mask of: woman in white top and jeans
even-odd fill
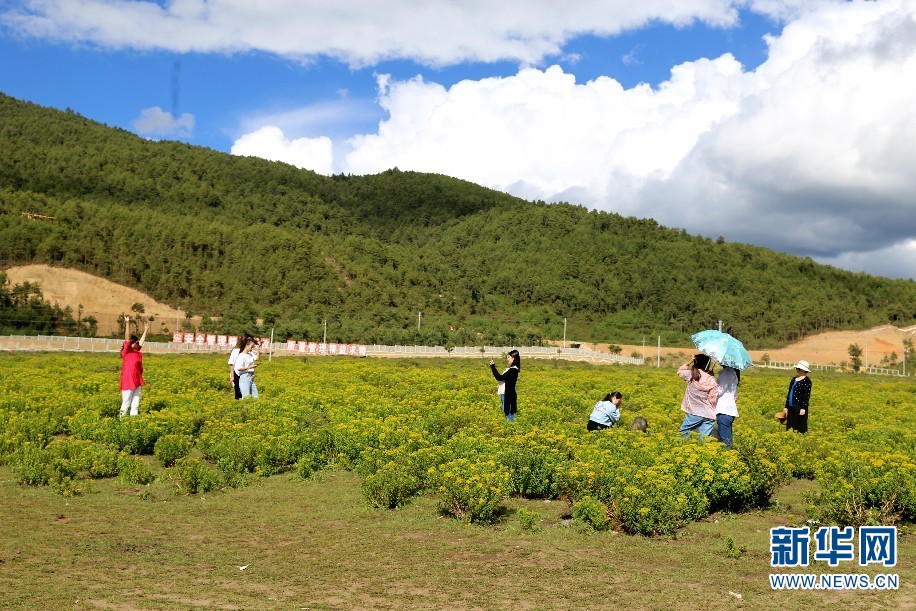
[[[252,338],[248,338],[243,349],[236,357],[234,363],[234,369],[239,378],[239,385],[243,399],[250,396],[256,399],[259,398],[258,390],[254,381],[254,377],[255,368],[258,364],[252,351],[255,345],[255,340]]]
[[[740,372],[732,367],[725,366],[719,374],[717,381],[718,385],[718,398],[716,404],[716,416],[719,438],[728,450],[732,447],[733,439],[732,427],[734,419],[738,417],[737,405],[738,389],[740,382]]]

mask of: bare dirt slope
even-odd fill
[[[881,367],[880,361],[894,351],[899,359],[903,353],[903,340],[908,338],[916,342],[916,327],[902,328],[886,325],[867,330],[828,332],[810,336],[798,342],[781,348],[773,349],[750,351],[755,362],[763,360],[763,355],[768,354],[770,361],[781,362],[796,362],[802,358],[814,364],[830,365],[849,360],[848,349],[851,344],[858,344],[863,351],[862,359],[864,364]],[[629,356],[633,354],[654,360],[658,352],[657,344],[653,341],[643,348],[643,345],[621,345],[623,354]],[[662,346],[661,351],[662,356],[680,352],[688,357],[693,351],[686,348],[672,348]],[[609,344],[583,344],[583,346],[603,351],[607,350]]]
[[[835,364],[849,360],[848,347],[853,344],[858,344],[863,351],[862,360],[867,366],[881,366],[880,360],[896,352],[898,362],[903,352],[903,340],[908,338],[916,343],[916,327],[900,328],[889,325],[885,325],[868,330],[856,331],[836,331],[810,336],[796,343],[781,349],[765,351],[751,351],[752,357],[757,361],[766,351],[772,361],[795,361],[802,359],[819,364]]]
[[[131,306],[137,302],[144,306],[144,318],[155,317],[150,329],[157,332],[162,330],[163,326],[171,330],[175,327],[177,319],[184,320],[185,313],[158,302],[144,293],[77,270],[39,265],[27,265],[7,269],[8,284],[13,285],[28,282],[38,284],[46,301],[58,304],[62,307],[71,306],[75,318],[79,306],[83,305],[83,317],[95,316],[99,323],[98,335],[103,336],[118,332],[117,317],[123,313],[131,313]]]

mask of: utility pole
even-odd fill
[[[566,336],[567,324],[567,320],[564,316],[563,323],[564,321],[563,336],[563,348],[565,351],[566,347]]]
[[[181,308],[179,307],[177,308],[176,321],[176,325],[175,332],[180,331],[180,318]]]
[[[323,341],[322,343],[326,344],[326,338],[327,322],[328,321],[324,320],[323,327],[324,328],[323,333]]]
[[[642,355],[643,361],[645,358],[645,336],[643,336],[642,339]]]
[[[657,361],[657,368],[660,368],[660,334],[658,337],[658,342]]]
[[[422,312],[418,312],[418,331],[420,330],[422,314]]]
[[[722,320],[718,320],[718,331],[721,332],[722,332]]]

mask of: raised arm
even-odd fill
[[[677,371],[677,375],[687,382],[691,381],[692,375],[692,361],[681,366]]]
[[[611,401],[611,409],[609,409],[608,413],[611,421],[615,423],[619,422],[621,415],[619,405],[614,405]]]
[[[144,322],[144,329],[142,334],[139,340],[139,345],[142,347],[145,341],[145,339],[147,335],[149,327],[149,323],[145,321]]]
[[[124,329],[125,327],[124,341],[129,341],[130,337],[130,319],[129,315],[124,315],[124,324],[125,322]]]
[[[491,362],[490,365],[491,371],[497,381],[505,381],[506,378],[497,370],[495,363]]]

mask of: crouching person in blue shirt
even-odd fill
[[[620,411],[619,407],[623,395],[619,392],[610,392],[602,400],[596,403],[587,423],[587,430],[590,431],[600,430],[609,428],[619,421],[620,417]]]

